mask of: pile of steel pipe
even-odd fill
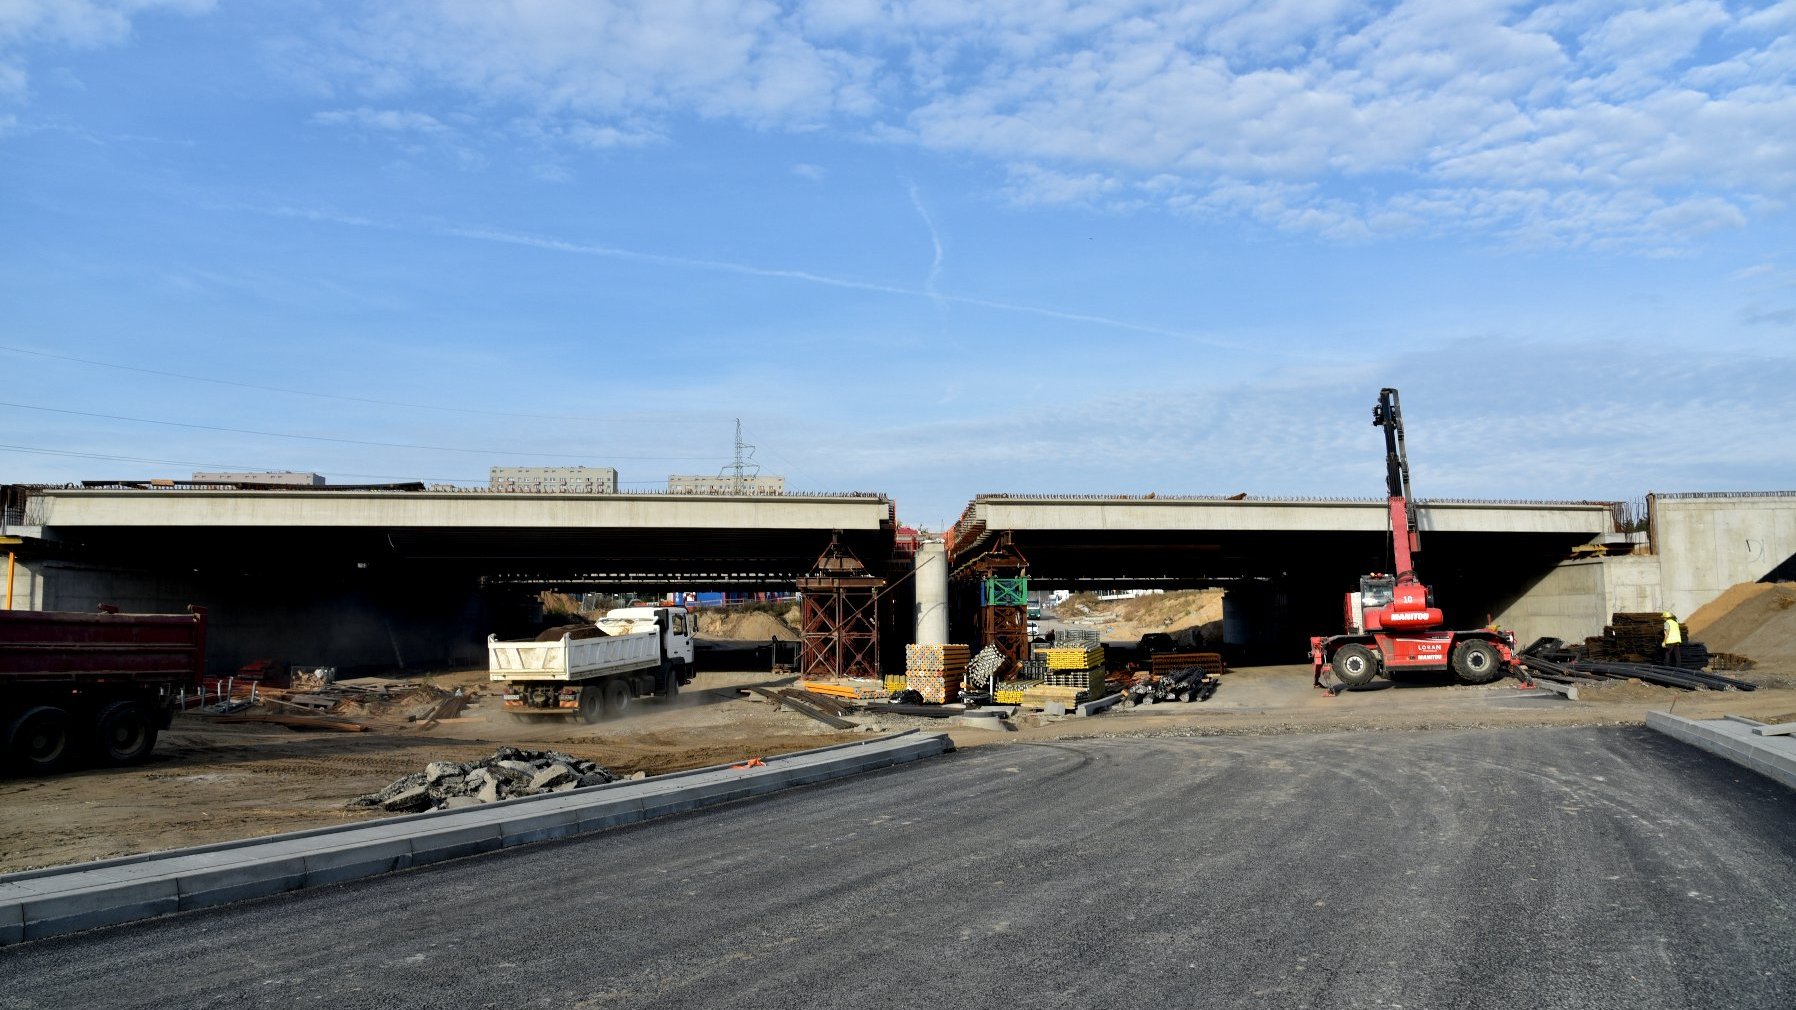
[[[1612,662],[1578,659],[1566,662],[1558,662],[1524,654],[1516,661],[1536,676],[1563,682],[1598,679],[1636,679],[1646,682],[1692,690],[1756,690],[1756,684],[1712,673],[1667,666],[1639,663]]]

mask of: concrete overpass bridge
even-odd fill
[[[484,663],[484,635],[504,628],[503,598],[531,590],[654,592],[675,588],[754,591],[806,589],[807,632],[814,631],[820,661],[847,637],[863,662],[876,662],[879,623],[909,618],[909,600],[867,598],[909,570],[910,556],[895,557],[895,507],[880,494],[803,495],[537,494],[375,489],[168,487],[11,488],[8,533],[21,542],[16,606],[81,611],[109,602],[134,611],[177,610],[191,602],[211,607],[213,666],[232,669],[249,659],[270,655],[297,663],[406,665],[441,660]],[[903,636],[887,632],[891,648]]]
[[[255,657],[344,666],[480,661],[485,633],[504,628],[498,604],[526,589],[657,591],[673,588],[804,591],[806,663],[832,669],[894,668],[903,641],[949,639],[966,642],[979,636],[978,581],[1025,574],[1037,588],[1226,586],[1234,642],[1294,662],[1304,636],[1338,625],[1341,596],[1363,572],[1388,568],[1388,534],[1383,500],[981,495],[940,545],[918,554],[914,579],[896,537],[895,506],[880,494],[749,496],[497,494],[476,490],[6,487],[0,534],[19,555],[15,607],[86,611],[103,602],[148,612],[205,604],[214,611],[213,665],[227,670]],[[1420,568],[1455,624],[1480,624],[1492,616],[1524,637],[1593,635],[1614,610],[1672,609],[1683,615],[1737,581],[1796,576],[1796,493],[1656,495],[1647,554],[1572,558],[1574,548],[1616,538],[1608,503],[1422,501]]]
[[[1109,587],[1228,588],[1231,645],[1296,661],[1305,637],[1339,624],[1341,597],[1364,572],[1390,570],[1388,511],[1384,498],[1362,500],[1228,497],[1030,496],[992,494],[976,497],[950,534],[947,571],[955,584],[969,588],[951,594],[951,604],[963,623],[977,605],[971,586],[984,577],[1027,574],[1031,588],[1097,589]],[[1424,501],[1417,506],[1422,548],[1417,564],[1456,623],[1481,625],[1581,544],[1599,543],[1615,531],[1610,504],[1599,502]]]

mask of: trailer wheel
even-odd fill
[[[1379,668],[1377,659],[1370,649],[1358,644],[1345,644],[1334,653],[1330,663],[1333,674],[1347,686],[1356,687],[1366,685],[1377,675]]]
[[[1461,680],[1470,684],[1486,684],[1499,678],[1503,671],[1500,655],[1491,643],[1477,638],[1461,642],[1455,649],[1452,658],[1453,669]]]
[[[4,736],[5,754],[17,768],[29,774],[48,774],[59,770],[70,758],[72,750],[68,734],[69,716],[63,709],[53,706],[38,706],[26,710],[11,723]]]
[[[615,677],[606,681],[603,686],[604,694],[604,715],[608,718],[617,718],[623,716],[628,709],[631,699],[630,688],[623,679]]]
[[[138,763],[148,757],[156,742],[158,731],[149,711],[141,703],[121,699],[102,708],[95,726],[95,751],[104,763],[115,765],[126,765]]]
[[[592,724],[600,721],[604,717],[605,701],[602,685],[586,685],[581,688],[578,700],[577,716],[582,723]]]

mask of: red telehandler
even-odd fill
[[[1413,555],[1420,550],[1416,511],[1411,495],[1398,390],[1384,387],[1373,413],[1373,424],[1384,429],[1387,452],[1387,492],[1395,575],[1369,574],[1360,578],[1358,591],[1345,594],[1345,633],[1310,639],[1316,686],[1321,687],[1324,670],[1331,670],[1344,687],[1359,687],[1381,674],[1399,670],[1430,671],[1452,670],[1465,683],[1484,684],[1504,676],[1515,662],[1513,633],[1491,629],[1460,631],[1443,630],[1444,616],[1434,603],[1432,590],[1422,584],[1413,568]]]

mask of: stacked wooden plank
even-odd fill
[[[1177,653],[1160,653],[1152,656],[1150,662],[1151,673],[1157,676],[1192,667],[1199,667],[1209,674],[1222,674],[1228,671],[1220,653],[1210,652],[1179,652]]]
[[[869,678],[802,679],[798,685],[800,689],[814,693],[842,699],[856,700],[885,698],[890,694],[883,681]]]
[[[1619,612],[1612,614],[1611,623],[1604,628],[1602,635],[1586,638],[1585,657],[1605,661],[1636,662],[1657,662],[1662,655],[1664,627],[1664,619],[1659,612]],[[1685,643],[1690,641],[1688,631],[1680,625]]]
[[[993,699],[996,704],[1018,705],[1022,704],[1025,694],[1030,689],[1040,685],[1039,681],[1024,680],[1020,681],[1000,681],[993,690]]]
[[[1019,704],[1027,708],[1043,709],[1049,701],[1055,701],[1070,707],[1085,699],[1085,692],[1078,688],[1074,687],[1042,684],[1029,688],[1022,692]]]
[[[962,645],[913,645],[906,648],[906,688],[919,693],[926,702],[944,704],[958,700],[971,654],[970,647]]]

